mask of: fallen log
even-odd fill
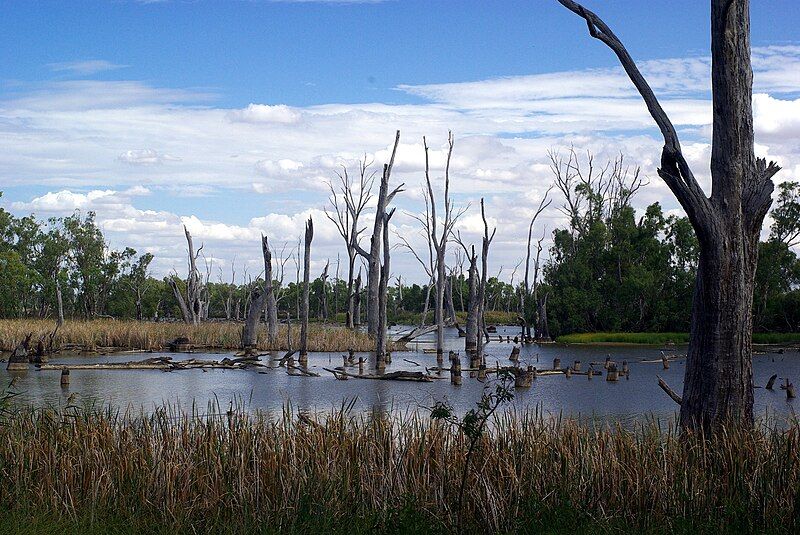
[[[413,381],[422,382],[432,382],[435,378],[427,375],[421,372],[397,371],[387,373],[378,375],[362,375],[352,374],[342,370],[337,370],[326,368],[322,368],[336,376],[339,375],[360,379],[383,380]]]

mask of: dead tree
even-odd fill
[[[752,104],[752,76],[750,42],[749,0],[711,0],[711,34],[713,121],[711,160],[712,192],[709,198],[697,182],[683,154],[675,128],[622,43],[599,17],[572,0],[558,1],[585,20],[591,35],[612,49],[646,104],[664,139],[659,176],[665,181],[684,209],[697,235],[701,247],[693,300],[691,330],[679,421],[684,429],[718,430],[726,424],[753,424],[752,333],[752,303],[760,233],[763,221],[772,201],[773,177],[779,170],[777,164],[755,157]]]
[[[484,199],[481,197],[481,215],[484,226],[484,234],[482,242],[481,269],[481,277],[477,292],[477,297],[478,309],[477,314],[478,322],[477,353],[483,363],[484,359],[483,349],[485,345],[484,340],[484,334],[488,342],[488,335],[486,328],[484,315],[486,302],[486,288],[488,277],[488,256],[490,244],[494,237],[496,232],[496,228],[489,232],[488,222],[485,215]]]
[[[379,364],[388,361],[387,344],[388,337],[387,326],[388,325],[387,318],[388,285],[390,273],[389,222],[396,209],[392,209],[389,213],[384,213],[382,217],[383,221],[382,238],[383,262],[381,266],[381,276],[379,288],[379,319],[378,330],[376,338],[376,358]]]
[[[328,259],[319,280],[321,283],[320,288],[317,294],[318,310],[318,318],[322,319],[324,323],[327,322],[328,316],[327,287],[327,283],[329,267],[329,261]]]
[[[313,221],[310,216],[305,228],[304,254],[303,261],[303,279],[302,296],[300,304],[301,331],[300,338],[299,361],[307,362],[307,344],[309,316],[309,295],[310,257],[311,245],[313,238]]]
[[[206,293],[205,286],[203,279],[197,268],[197,260],[203,248],[203,244],[197,251],[194,250],[193,239],[188,229],[184,226],[185,235],[187,240],[188,248],[188,266],[189,270],[186,282],[186,296],[183,295],[174,276],[170,278],[170,284],[181,311],[184,322],[188,324],[198,325],[206,312],[206,304],[203,300]]]
[[[400,133],[398,129],[389,163],[384,164],[381,178],[375,219],[369,253],[356,243],[356,250],[368,264],[367,287],[367,314],[368,334],[373,337],[377,335],[379,316],[379,297],[382,233],[383,217],[384,213],[396,194],[402,191],[402,184],[390,192],[389,187],[389,182],[400,137]]]
[[[430,209],[428,215],[429,222],[428,226],[430,238],[435,254],[435,275],[436,289],[434,311],[434,320],[437,327],[436,346],[437,357],[442,357],[444,348],[444,298],[446,282],[446,268],[445,261],[447,242],[454,226],[463,211],[455,212],[451,203],[449,170],[454,142],[452,132],[448,132],[448,149],[445,166],[443,208],[444,209],[441,233],[438,232],[438,224],[436,210],[436,202],[431,182],[429,168],[429,150],[426,138],[423,136],[423,145],[425,153],[425,176]]]
[[[362,284],[361,269],[359,268],[358,276],[356,278],[353,285],[353,326],[356,327],[361,325],[361,304]]]
[[[549,341],[550,339],[546,308],[547,302],[547,293],[543,294],[543,299],[540,295],[540,285],[539,281],[540,267],[540,256],[543,249],[542,243],[545,238],[546,230],[537,243],[537,250],[534,265],[533,290],[533,300],[536,306],[535,321],[535,339],[543,341]],[[530,331],[527,335],[530,336]]]
[[[430,229],[430,202],[426,191],[423,191],[423,196],[426,208],[424,217],[419,215],[411,214],[407,214],[421,223],[422,228],[421,230],[427,242],[428,256],[427,262],[420,256],[404,235],[400,233],[396,233],[396,237],[401,241],[400,245],[409,251],[422,267],[428,277],[428,283],[426,289],[426,294],[423,306],[423,310],[420,316],[419,327],[423,327],[426,321],[429,309],[431,291],[435,283],[436,278],[435,273],[435,258]]]
[[[473,245],[469,251],[464,245],[469,261],[468,297],[466,327],[465,351],[469,353],[477,352],[479,332],[479,322],[478,317],[480,312],[480,308],[478,300],[478,269],[477,264],[478,258]]]
[[[260,288],[256,283],[251,292],[250,303],[242,333],[242,349],[247,351],[255,348],[257,344],[257,331],[260,318],[267,308],[271,297],[274,305],[274,295],[271,284],[272,270],[271,263],[272,257],[267,238],[262,235],[261,243],[262,247],[262,253],[265,266],[265,278],[264,287]],[[269,337],[269,344],[274,344],[276,336],[274,334]],[[269,323],[270,312],[267,310],[266,316]],[[275,319],[275,330],[277,330],[277,316]]]
[[[552,202],[549,198],[549,194],[552,188],[552,185],[545,193],[541,200],[537,209],[532,217],[530,222],[527,243],[523,289],[520,294],[519,305],[519,315],[523,318],[524,322],[523,328],[525,332],[522,333],[524,338],[530,338],[531,336],[529,317],[526,310],[526,299],[531,293],[531,288],[529,283],[529,279],[531,255],[531,242],[533,230],[536,221],[539,216]],[[537,257],[536,269],[538,272],[538,252]],[[534,277],[534,286],[536,285],[536,281]],[[541,240],[539,244],[541,249]]]
[[[376,173],[370,169],[372,164],[366,156],[359,163],[358,173],[359,177],[357,187],[350,177],[346,167],[342,165],[342,172],[336,172],[339,179],[338,191],[332,183],[328,184],[331,194],[329,200],[333,208],[333,215],[325,209],[325,214],[334,224],[345,242],[348,256],[348,272],[346,326],[351,329],[355,328],[354,315],[354,303],[356,298],[354,290],[355,263],[358,252],[360,236],[365,229],[359,227],[359,220],[364,209],[371,199],[371,192]]]
[[[265,269],[265,291],[266,297],[265,318],[267,322],[268,330],[268,340],[270,345],[274,344],[277,340],[277,327],[278,323],[277,310],[277,302],[276,293],[274,285],[274,277],[272,261],[272,252],[270,248],[267,235],[262,235],[262,252]]]

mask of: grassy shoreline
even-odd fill
[[[288,410],[276,418],[210,409],[207,414],[181,415],[167,406],[148,416],[82,407],[43,409],[23,407],[0,416],[0,532],[55,533],[243,533],[316,532],[355,533],[454,532],[457,524],[455,505],[467,439],[456,430],[420,414],[396,418],[341,412],[328,413],[325,418],[300,417]],[[784,430],[729,430],[720,437],[683,437],[646,423],[635,430],[589,427],[568,419],[546,420],[531,412],[507,412],[499,415],[480,443],[466,482],[462,533],[701,532],[797,532],[800,503],[800,427],[796,421]]]
[[[177,322],[154,322],[98,319],[90,321],[67,321],[58,331],[54,340],[54,348],[66,348],[74,345],[91,350],[99,348],[118,350],[124,349],[167,350],[166,343],[179,337],[188,337],[196,349],[232,350],[240,348],[242,324],[233,322],[210,322],[195,326]],[[310,324],[308,346],[310,351],[346,351],[351,348],[357,351],[373,351],[376,343],[363,332],[351,331],[337,325]],[[10,351],[30,333],[34,334],[31,342],[34,346],[41,336],[46,342],[54,327],[53,321],[21,319],[17,320],[0,320],[0,351]],[[278,339],[274,345],[268,343],[265,325],[259,328],[257,343],[259,350],[279,350],[284,351],[288,349],[287,326],[282,324],[279,328]],[[299,325],[291,325],[292,348],[298,348],[300,330]],[[394,350],[403,349],[394,346]]]
[[[653,345],[676,344],[689,344],[689,333],[656,333],[640,332],[636,333],[614,332],[601,332],[597,333],[574,333],[557,337],[556,342],[568,344],[607,345]],[[800,343],[800,333],[753,333],[753,344],[768,345],[779,345]]]

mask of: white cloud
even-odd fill
[[[332,104],[295,108],[279,104],[256,104],[233,110],[213,106],[213,94],[189,89],[156,88],[137,81],[80,81],[53,83],[0,102],[0,175],[10,192],[34,185],[50,193],[3,199],[16,211],[66,215],[75,209],[94,210],[116,247],[127,245],[157,253],[156,268],[162,272],[184,265],[181,223],[190,224],[215,258],[241,258],[259,268],[258,236],[265,231],[278,242],[296,240],[308,215],[313,215],[317,231],[313,257],[319,261],[343,252],[336,232],[320,210],[327,204],[327,180],[335,178],[334,172],[366,155],[378,173],[388,158],[396,128],[402,133],[391,184],[406,183],[392,224],[410,240],[420,240],[418,225],[405,212],[421,212],[424,159],[422,135],[428,136],[432,180],[440,198],[448,129],[456,135],[450,184],[457,204],[473,206],[460,225],[464,237],[476,242],[482,228],[477,218],[479,198],[486,197],[488,214],[499,228],[491,259],[492,271],[514,265],[523,252],[528,219],[552,180],[546,151],[570,146],[594,152],[600,162],[624,152],[629,163],[639,165],[651,183],[636,197],[639,207],[659,200],[667,211],[679,209],[670,192],[656,175],[661,143],[646,109],[621,71],[614,69],[588,70],[461,83],[400,87],[424,100],[414,104]],[[800,46],[754,48],[755,87],[754,116],[758,154],[768,154],[784,166],[777,181],[800,178]],[[644,61],[643,67],[680,133],[686,157],[702,185],[708,188],[711,121],[707,58]],[[424,279],[408,254],[398,253],[391,263],[410,280]],[[563,221],[556,208],[562,201],[557,197],[540,222],[550,230]],[[201,204],[186,201],[197,195],[210,198]],[[146,210],[158,203],[172,211]]]
[[[88,60],[52,63],[47,65],[52,71],[59,72],[67,72],[79,75],[89,75],[104,71],[113,70],[126,67],[126,65],[115,64],[106,60],[93,59]]]
[[[268,123],[291,124],[298,122],[302,115],[297,111],[285,105],[273,105],[255,104],[251,103],[246,108],[238,110],[231,110],[228,115],[231,121],[237,122],[258,123]]]
[[[180,158],[161,153],[153,149],[138,149],[134,150],[129,150],[122,153],[118,156],[118,160],[125,163],[133,165],[148,165],[161,164],[167,161],[180,161]]]

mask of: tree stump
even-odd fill
[[[553,365],[553,369],[556,370],[560,370],[561,368],[561,362],[560,358],[554,358]]]
[[[608,362],[607,369],[606,380],[612,382],[617,382],[619,374],[616,363],[612,362]]]
[[[461,363],[460,359],[457,355],[452,358],[451,365],[451,384],[456,385],[462,385],[461,367]],[[450,355],[454,355],[452,351]]]

